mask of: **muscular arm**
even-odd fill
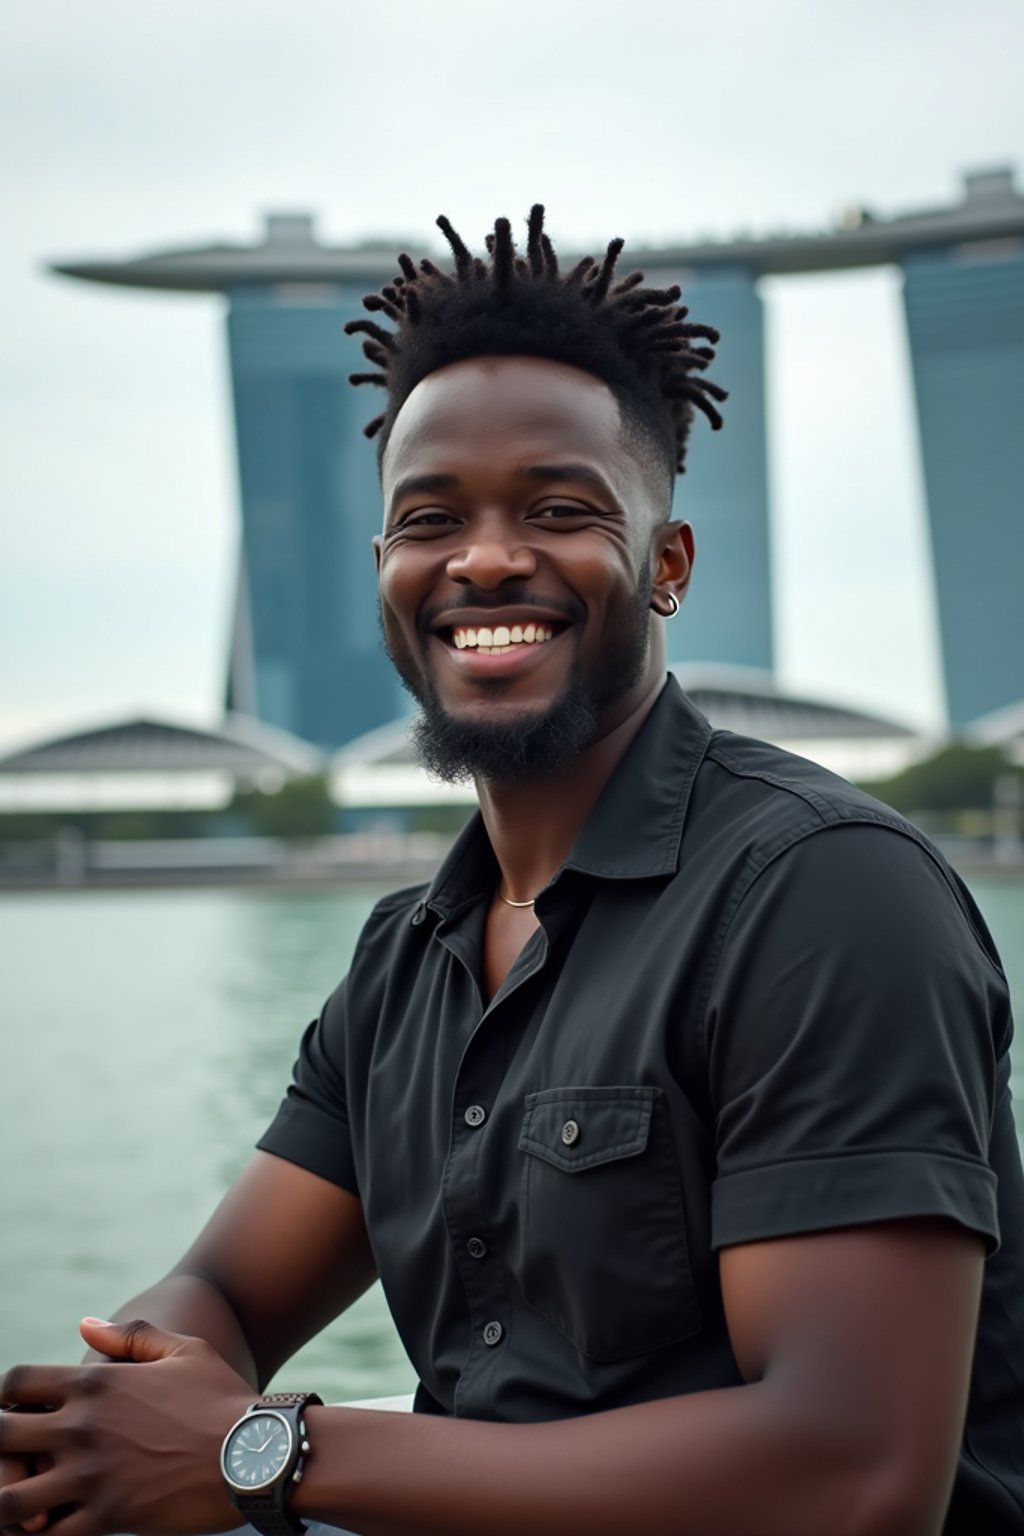
[[[264,1152],[257,1152],[184,1257],[164,1279],[117,1310],[114,1320],[144,1319],[168,1330],[203,1338],[245,1379],[261,1389],[283,1362],[363,1293],[376,1277],[359,1201],[355,1195],[287,1161]]]
[[[548,1424],[500,1424],[325,1407],[307,1411],[312,1453],[294,1499],[296,1512],[374,1536],[562,1536],[568,1528],[602,1536],[822,1536],[939,1536],[950,1491],[965,1411],[983,1258],[981,1242],[950,1223],[910,1221],[747,1245],[723,1254],[722,1279],[730,1333],[747,1384]],[[0,1399],[56,1407],[53,1413],[0,1416],[4,1442],[12,1455],[46,1455],[53,1468],[0,1492],[0,1525],[25,1522],[61,1504],[82,1505],[61,1527],[71,1536],[117,1531],[211,1531],[238,1523],[223,1491],[217,1463],[220,1440],[246,1403],[242,1380],[206,1344],[144,1328],[112,1331],[111,1353],[136,1365],[18,1368],[0,1383]],[[161,1477],[154,1482],[153,1445],[160,1445]]]
[[[877,1536],[938,1536],[947,1506],[964,1419],[983,1259],[981,1242],[948,1224],[909,1222],[750,1245],[723,1254],[722,1279],[731,1337],[748,1384],[550,1424],[507,1425],[315,1408],[308,1413],[314,1452],[295,1501],[298,1512],[378,1536],[561,1536],[569,1529],[607,1536],[642,1530],[649,1536]]]
[[[170,1331],[203,1339],[253,1388],[262,1388],[284,1361],[357,1298],[374,1281],[375,1273],[359,1200],[351,1193],[272,1154],[257,1152],[184,1257],[166,1277],[119,1308],[114,1320],[143,1319]],[[24,1479],[30,1463],[0,1449],[0,1490]],[[41,1515],[27,1518],[26,1529],[39,1532],[47,1522]],[[103,1362],[106,1357],[89,1350],[86,1361]],[[49,1454],[42,1450],[39,1468],[49,1466]]]

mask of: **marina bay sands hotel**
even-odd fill
[[[828,232],[626,252],[630,263],[661,284],[678,280],[693,313],[722,331],[716,375],[730,390],[728,443],[714,453],[695,452],[679,492],[679,514],[695,524],[700,552],[699,576],[679,624],[670,627],[671,661],[726,663],[770,674],[773,665],[765,395],[765,342],[760,277],[890,265],[901,269],[925,486],[948,718],[954,730],[1024,701],[1024,202],[1008,169],[968,174],[958,204],[882,219],[859,211]],[[261,244],[174,250],[127,260],[59,263],[56,272],[101,283],[225,294],[241,496],[242,536],[227,703],[321,747],[338,747],[404,713],[405,704],[379,643],[369,543],[378,528],[380,502],[373,449],[361,432],[373,404],[346,383],[348,373],[363,366],[356,339],[344,336],[343,324],[361,313],[360,298],[394,276],[394,243],[336,248],[318,243],[309,216],[270,216]]]

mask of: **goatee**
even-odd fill
[[[594,707],[575,678],[561,698],[542,712],[508,721],[475,722],[457,719],[446,712],[432,689],[417,697],[422,710],[411,727],[411,739],[420,762],[430,776],[453,785],[479,777],[500,782],[523,783],[539,781],[559,774],[597,737],[598,723]]]
[[[478,721],[456,718],[445,709],[428,675],[415,665],[411,656],[389,645],[382,621],[385,646],[402,682],[421,707],[410,734],[418,759],[431,777],[454,785],[476,778],[514,784],[544,781],[560,774],[600,735],[602,712],[636,685],[642,677],[649,655],[651,579],[646,567],[632,599],[606,628],[612,637],[605,644],[600,671],[585,669],[577,655],[564,693],[548,706],[529,716],[512,710],[510,719]],[[496,679],[488,685],[489,695],[497,701],[509,685]]]

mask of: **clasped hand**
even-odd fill
[[[0,1405],[32,1412],[0,1412],[0,1527],[5,1533],[54,1527],[59,1536],[103,1536],[128,1530],[141,1536],[191,1536],[234,1529],[245,1522],[228,1497],[219,1470],[219,1452],[225,1433],[253,1402],[254,1390],[203,1340],[167,1332],[145,1322],[113,1324],[87,1318],[80,1327],[85,1342],[108,1359],[75,1367],[16,1366],[0,1378]]]

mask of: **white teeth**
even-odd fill
[[[498,625],[493,628],[482,626],[478,629],[457,627],[452,629],[452,642],[457,649],[474,648],[485,654],[502,654],[521,644],[543,643],[553,638],[554,632],[550,626],[540,624],[529,623],[523,626],[517,624],[513,626]]]

